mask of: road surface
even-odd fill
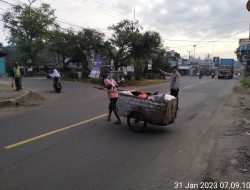
[[[216,117],[218,109],[232,89],[236,80],[221,80],[205,77],[201,79],[189,77],[183,77],[181,81],[179,111],[175,126],[169,126],[163,127],[150,125],[144,133],[132,133],[128,128],[124,118],[121,125],[116,125],[111,122],[106,121],[108,104],[106,92],[95,89],[92,84],[85,84],[73,82],[63,82],[63,89],[61,94],[54,93],[51,80],[27,78],[23,80],[23,86],[37,91],[44,96],[46,100],[42,105],[34,107],[17,108],[13,112],[0,115],[0,190],[45,190],[54,189],[66,190],[70,189],[79,190],[118,190],[136,189],[141,190],[180,189],[180,183],[184,186],[190,183],[197,183],[201,182],[210,159],[212,150],[215,144],[214,139],[218,133]],[[139,88],[153,92],[169,92],[169,84],[165,83],[151,87]],[[2,82],[10,79],[1,79]]]

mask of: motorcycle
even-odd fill
[[[199,73],[199,79],[203,78],[202,77],[201,73],[200,75]]]
[[[60,78],[58,77],[53,77],[53,86],[56,92],[59,93],[61,92],[62,86],[60,80]]]
[[[125,87],[126,85],[126,83],[124,77],[120,77],[118,81],[117,79],[117,84],[122,87]]]

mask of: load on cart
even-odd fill
[[[161,126],[173,124],[176,118],[177,114],[177,100],[175,97],[168,94],[152,94],[143,92],[133,91],[120,91],[118,101],[117,107],[118,106],[119,115],[127,118],[127,123],[130,129],[136,132],[143,131],[146,127],[148,123]]]

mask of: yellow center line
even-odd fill
[[[107,114],[102,114],[102,115],[86,120],[78,123],[67,126],[63,128],[62,128],[52,131],[36,136],[19,142],[9,145],[5,146],[4,149],[9,149],[17,147],[30,142],[46,137],[63,131],[79,126],[83,124],[85,124],[94,120],[101,118],[105,116],[107,116]]]

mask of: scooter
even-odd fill
[[[59,93],[61,92],[62,86],[60,82],[60,78],[58,77],[54,77],[53,80],[53,86],[56,92]]]

